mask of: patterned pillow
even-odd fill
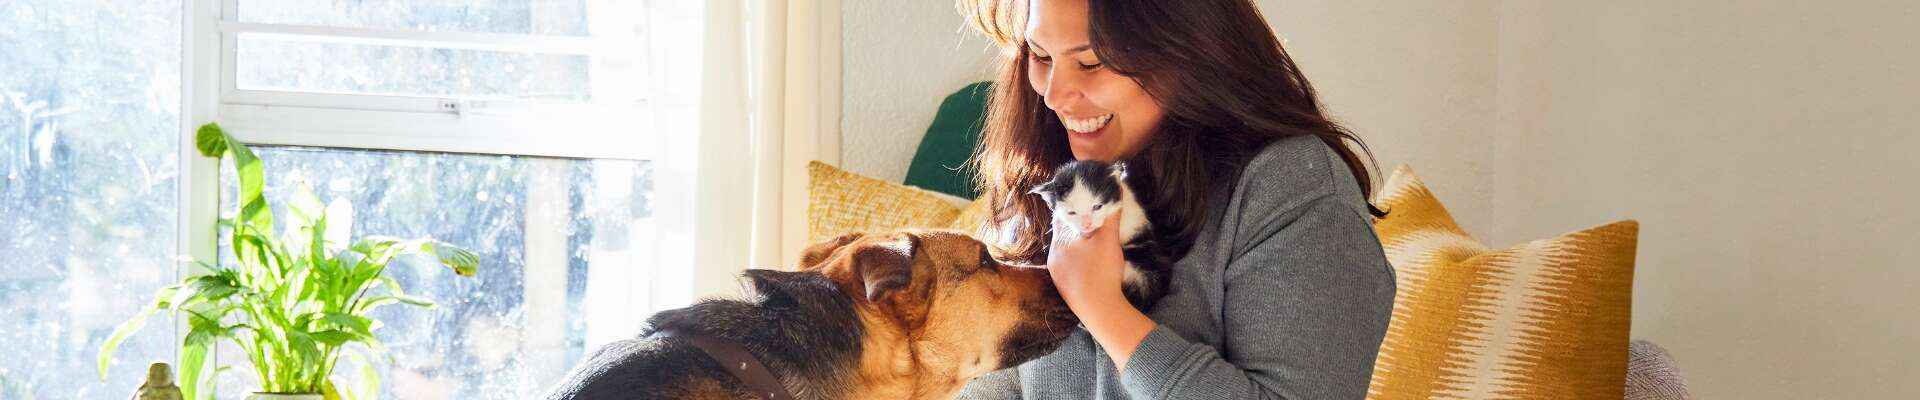
[[[1490,398],[1543,399],[1622,399],[1627,359],[1632,279],[1638,224],[1630,219],[1496,251],[1483,245],[1461,230],[1438,200],[1406,166],[1399,167],[1385,184],[1377,202],[1390,213],[1374,225],[1389,259],[1396,269],[1399,289],[1390,326],[1376,364],[1369,399]]]
[[[810,177],[808,215],[809,243],[824,241],[845,233],[860,231],[876,232],[912,228],[935,228],[958,229],[971,232],[984,215],[984,204],[918,188],[884,181],[848,172],[815,160],[808,165]]]

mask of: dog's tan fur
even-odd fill
[[[913,231],[874,235],[851,234],[814,245],[803,253],[801,270],[817,270],[840,285],[848,295],[869,300],[855,302],[855,309],[866,333],[856,371],[844,399],[944,399],[953,397],[968,381],[1002,366],[1001,346],[1020,324],[1045,324],[1048,332],[1071,330],[1072,321],[1059,319],[1066,310],[1043,269],[1003,265],[989,257],[984,244],[959,233],[935,231]]]

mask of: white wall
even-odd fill
[[[1502,244],[1546,236],[1626,217],[1642,221],[1635,285],[1634,336],[1651,339],[1672,350],[1700,398],[1915,398],[1920,386],[1920,269],[1911,261],[1920,258],[1919,163],[1912,153],[1920,148],[1920,52],[1911,38],[1920,37],[1915,1],[1655,1],[1616,2],[1503,2],[1500,15],[1493,239]]]
[[[843,35],[842,168],[894,182],[903,180],[913,154],[943,98],[970,83],[991,79],[991,58],[995,54],[990,41],[972,32],[950,0],[842,0]]]
[[[1315,86],[1330,112],[1370,146],[1379,164],[1377,186],[1396,165],[1409,164],[1446,200],[1447,207],[1470,233],[1482,238],[1489,232],[1494,188],[1491,171],[1494,100],[1494,54],[1496,2],[1491,0],[1398,2],[1321,0],[1303,1],[1261,0],[1260,8],[1301,69]]]

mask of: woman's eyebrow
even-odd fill
[[[1057,54],[1060,55],[1070,55],[1074,53],[1085,51],[1091,48],[1091,44],[1083,44],[1068,49],[1064,52]],[[1040,49],[1044,52],[1046,49],[1034,41],[1028,40],[1028,45]]]

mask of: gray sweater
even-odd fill
[[[1117,373],[1113,362],[1086,331],[1075,333],[1054,354],[974,380],[959,397],[965,399],[1359,399],[1365,397],[1377,351],[1387,328],[1395,292],[1395,278],[1375,234],[1355,179],[1335,153],[1317,138],[1304,136],[1275,141],[1247,164],[1235,188],[1213,192],[1207,227],[1199,234],[1191,250],[1172,267],[1170,290],[1148,314],[1158,325],[1136,349],[1124,374]]]

